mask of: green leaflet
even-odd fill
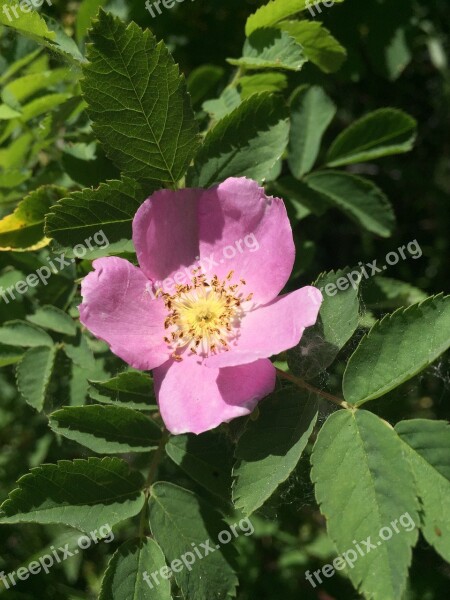
[[[88,113],[93,122],[93,128],[111,160],[126,174],[135,179],[163,186],[174,186],[183,176],[198,147],[197,124],[194,118],[185,82],[163,42],[158,42],[149,30],[143,31],[133,22],[127,26],[119,19],[101,10],[89,35],[93,42],[88,51],[89,64],[84,67],[83,93],[88,105]]]
[[[418,505],[412,473],[402,445],[392,428],[372,413],[362,410],[355,411],[339,410],[329,417],[319,433],[313,452],[311,477],[315,485],[316,497],[322,512],[327,519],[327,530],[341,556],[347,554],[353,565],[346,572],[354,585],[364,596],[373,600],[398,600],[404,592],[413,547],[417,540],[419,520]],[[369,548],[361,542],[368,540],[374,546]],[[360,545],[363,555],[357,549],[356,543]],[[395,520],[398,532],[393,529]]]

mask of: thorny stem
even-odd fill
[[[144,489],[145,495],[145,502],[141,514],[139,532],[139,537],[141,538],[145,537],[145,533],[147,525],[148,507],[148,502],[150,494],[150,489],[153,482],[163,455],[165,446],[169,438],[167,430],[164,430],[161,439],[157,448],[153,455]]]
[[[277,368],[276,370],[279,376],[295,384],[299,387],[307,390],[322,397],[344,409],[353,409],[354,407],[341,398],[328,393],[315,387],[301,379],[289,373],[283,371]]]

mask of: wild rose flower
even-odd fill
[[[316,288],[308,286],[277,298],[289,278],[294,262],[295,251],[292,232],[283,200],[266,196],[256,182],[245,178],[231,178],[211,189],[162,190],[153,194],[138,210],[133,222],[133,239],[140,268],[114,256],[93,261],[94,270],[83,281],[80,320],[93,334],[107,342],[113,352],[134,368],[153,371],[156,394],[162,417],[169,431],[176,434],[191,432],[198,434],[252,411],[260,400],[275,388],[276,370],[268,358],[298,344],[305,328],[315,324],[322,297]]]

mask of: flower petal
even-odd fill
[[[252,293],[257,304],[264,304],[275,298],[283,288],[289,278],[294,264],[295,250],[291,226],[282,200],[266,196],[263,189],[255,181],[245,178],[230,178],[218,186],[204,192],[199,203],[199,220],[200,256],[203,263],[215,261],[210,268],[211,274],[216,274],[223,280],[232,269],[238,279],[242,278],[247,282],[244,290],[247,294]]]
[[[239,367],[220,369],[209,369],[194,360],[186,359],[180,362],[169,361],[153,371],[156,392],[162,417],[169,431],[174,434],[190,432],[198,434],[216,427],[220,424],[251,413],[260,399],[272,392],[275,386],[276,374],[275,369],[269,360],[261,360]]]
[[[150,280],[162,282],[176,272],[181,272],[195,262],[199,255],[198,234],[198,202],[203,190],[191,189],[184,189],[179,191],[163,190],[157,191],[140,206],[133,220],[133,240],[140,267]]]
[[[295,346],[299,343],[305,328],[311,326],[316,322],[322,299],[322,293],[316,288],[307,286],[289,294],[279,297],[266,306],[260,307],[248,313],[243,317],[237,339],[229,343],[230,350],[209,357],[205,361],[206,366],[213,368],[228,367],[250,363],[258,359],[270,357]]]
[[[79,307],[81,323],[97,337],[104,340],[110,345],[111,351],[136,369],[149,370],[166,362],[170,354],[164,339],[165,333],[164,322],[167,312],[162,299],[152,299],[146,287],[148,280],[140,270],[124,259],[113,257],[94,260],[93,265],[95,270],[82,281],[82,290],[83,302]]]

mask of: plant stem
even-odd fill
[[[355,408],[340,397],[335,396],[317,388],[306,382],[302,379],[295,376],[289,373],[283,371],[277,368],[276,370],[279,376],[295,384],[299,387],[307,390],[322,397],[344,409],[350,409]]]

